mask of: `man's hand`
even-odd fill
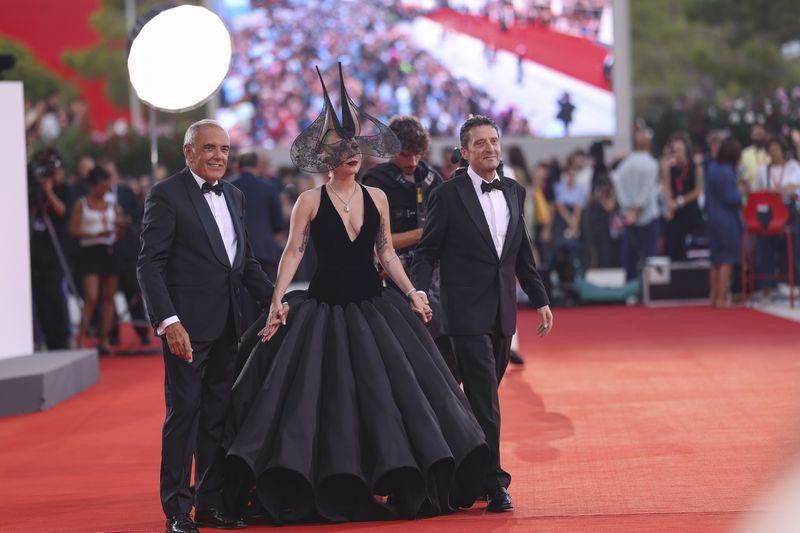
[[[189,363],[192,363],[192,349],[189,336],[179,321],[166,327],[165,334],[170,352],[175,356]]]
[[[629,226],[634,225],[639,215],[639,211],[635,208],[631,208],[625,212],[623,220],[624,224]]]
[[[537,334],[541,337],[545,337],[552,329],[553,325],[553,315],[548,305],[538,308],[537,311],[541,318],[539,326],[537,330]]]

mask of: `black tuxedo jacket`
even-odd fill
[[[502,190],[509,208],[509,224],[502,252],[498,258],[485,217],[476,193],[467,173],[463,172],[434,190],[428,208],[428,216],[421,240],[416,249],[412,270],[412,281],[419,290],[428,290],[434,265],[439,260],[441,267],[441,301],[443,309],[442,324],[445,335],[479,335],[493,331],[498,322],[503,335],[512,336],[516,327],[516,278],[537,309],[550,303],[533,259],[532,248],[523,217],[525,189],[511,178],[501,177]]]
[[[139,236],[141,232],[142,212],[142,204],[133,191],[128,185],[119,182],[115,189],[116,202],[124,215],[130,218],[130,223],[121,237],[115,244],[115,249],[119,263],[125,262],[131,268],[136,259],[139,249]]]
[[[239,336],[242,330],[239,301],[241,286],[245,287],[263,307],[269,304],[274,287],[253,255],[248,242],[244,221],[244,195],[236,187],[222,180],[223,192],[238,239],[237,251],[232,266],[229,261],[222,238],[209,206],[190,171],[186,169],[153,186],[146,199],[142,226],[141,245],[137,266],[137,274],[151,322],[155,329],[162,320],[176,314],[193,341],[209,341],[217,339],[223,332],[228,319],[228,313],[233,313],[236,332]]]
[[[275,234],[285,230],[285,225],[279,191],[271,182],[244,171],[229,181],[243,192],[248,208],[246,212],[245,225],[251,234],[250,243],[255,257],[261,261],[271,263],[277,267],[281,256],[281,251],[275,239]]]

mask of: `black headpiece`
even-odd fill
[[[333,109],[330,98],[318,67],[316,69],[322,86],[324,98],[324,108],[314,122],[299,134],[292,144],[290,155],[293,162],[297,167],[307,172],[318,173],[328,172],[356,154],[360,153],[380,158],[388,158],[400,151],[401,145],[397,137],[385,124],[358,108],[350,98],[345,88],[341,63],[339,63],[340,93],[342,108],[342,117],[340,121]]]

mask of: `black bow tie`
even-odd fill
[[[490,192],[494,189],[502,191],[501,181],[498,179],[494,179],[493,181],[489,182],[482,181],[481,186],[480,184],[482,193]]]
[[[203,182],[201,189],[202,193],[205,194],[212,192],[220,196],[223,192],[223,188],[222,183],[218,182],[216,185],[212,186],[207,182]]]

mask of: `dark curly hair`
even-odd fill
[[[460,130],[460,142],[462,147],[468,148],[469,138],[469,131],[475,127],[487,125],[492,126],[499,135],[499,129],[495,121],[488,117],[481,115],[473,115],[465,121]]]
[[[409,152],[417,154],[422,154],[426,153],[430,145],[430,136],[417,117],[405,115],[399,115],[391,118],[387,126],[393,131],[400,141],[402,152]]]
[[[106,181],[111,179],[111,175],[106,169],[101,166],[94,166],[89,172],[87,177],[87,181],[90,187],[96,185],[101,182]]]

